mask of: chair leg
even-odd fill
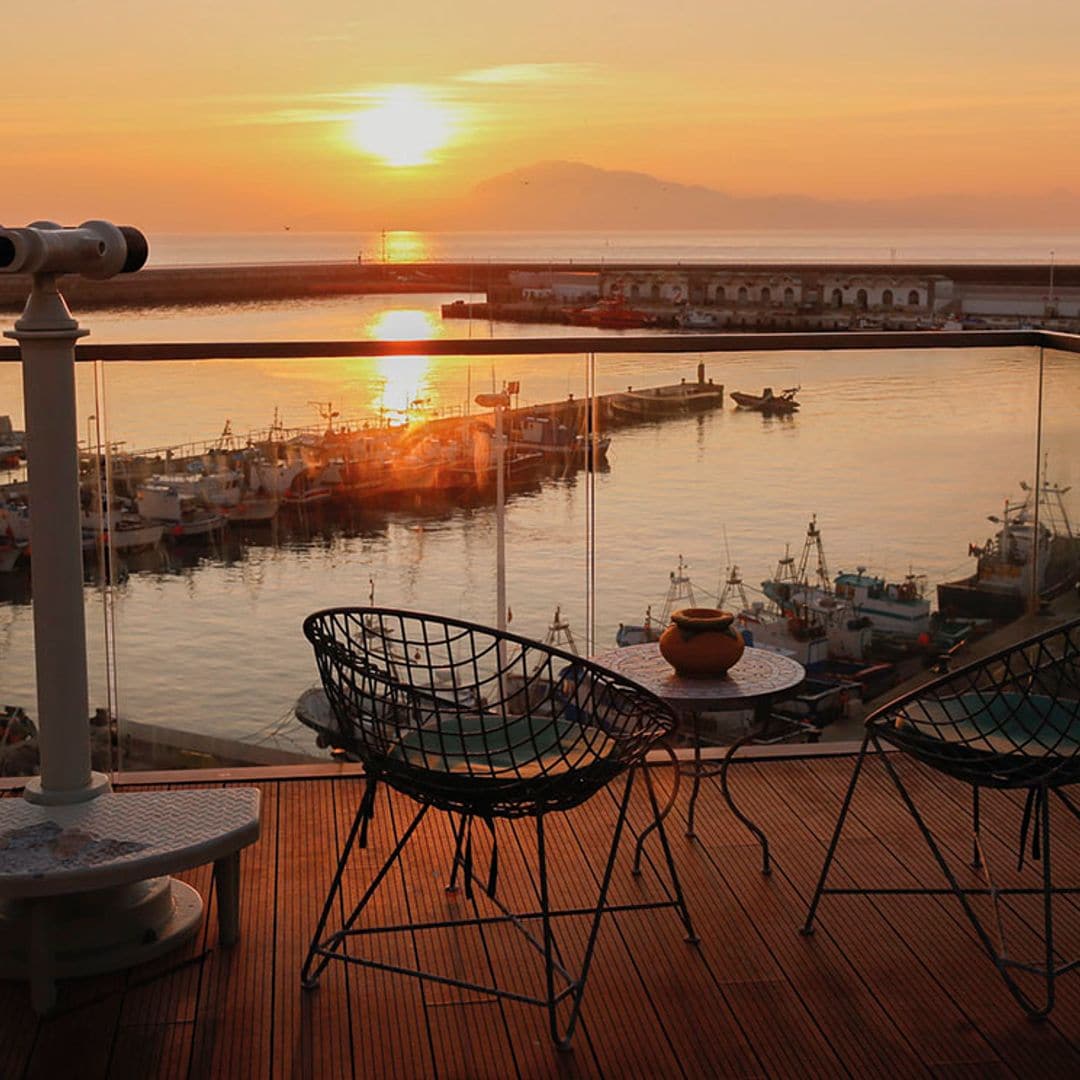
[[[869,730],[864,737],[834,831],[823,865],[820,877],[808,911],[805,923],[801,929],[801,933],[808,936],[813,934],[816,912],[825,888],[827,880],[840,838],[869,746],[871,735]]]
[[[972,807],[973,849],[971,867],[977,871],[983,868],[983,860],[980,839],[980,789],[977,785],[973,785]]]
[[[695,932],[683,892],[666,833],[651,774],[647,766],[644,768],[645,782],[653,812],[655,826],[658,831],[676,901],[676,907],[686,932],[686,942],[697,945],[700,941]],[[640,852],[635,854],[635,862]]]
[[[1035,793],[1025,809],[1025,823],[1021,845],[1026,842],[1026,832],[1029,825],[1038,831],[1043,861],[1043,882],[1045,967],[1041,969],[1009,960],[1002,949],[996,947],[970,902],[967,891],[961,886],[888,756],[882,755],[886,768],[933,856],[987,953],[1015,1000],[1033,1021],[1044,1019],[1053,1008],[1055,971],[1053,960],[1052,874],[1050,856],[1049,797],[1046,788],[1031,790]],[[1042,1004],[1035,1003],[1017,983],[1010,968],[1018,968],[1044,977],[1046,986],[1045,1000]]]
[[[455,831],[455,846],[450,877],[445,889],[446,893],[455,893],[457,889],[457,876],[462,860],[462,851],[464,839],[468,823],[467,815],[461,813],[459,825]]]
[[[306,989],[313,989],[334,952],[343,944],[350,929],[380,885],[383,879],[398,858],[429,809],[427,804],[421,806],[408,827],[399,839],[396,845],[341,928],[329,937],[324,943],[320,940],[335,898],[340,892],[343,874],[362,822],[367,820],[364,816],[366,808],[362,805],[358,811],[338,864],[333,881],[301,972],[301,984]],[[317,956],[318,961],[312,969]]]
[[[544,847],[542,815],[537,817],[541,896],[544,927],[545,958],[547,973],[549,1019],[552,1036],[559,1050],[569,1050],[578,1019],[602,915],[606,909],[607,897],[620,841],[626,821],[636,768],[628,771],[617,820],[587,943],[579,975],[570,997],[572,1004],[571,1012],[564,1034],[559,1034],[556,1012],[557,1004],[553,999],[554,980],[551,949],[553,945],[550,928],[550,910],[547,889],[546,858]]]

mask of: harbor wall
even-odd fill
[[[802,277],[828,275],[919,275],[952,280],[959,290],[987,286],[1045,290],[1050,266],[1021,264],[811,264],[807,263],[701,264],[596,264],[502,263],[485,265],[481,281],[474,263],[363,264],[342,262],[219,266],[149,267],[135,275],[123,275],[102,282],[77,277],[64,277],[61,288],[71,303],[83,308],[186,305],[341,295],[422,292],[457,292],[505,298],[511,273],[562,274],[661,271],[681,272],[696,276],[714,274],[793,274]],[[0,311],[20,310],[31,287],[25,275],[0,275]],[[1080,288],[1080,264],[1054,267],[1055,289]]]

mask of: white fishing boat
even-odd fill
[[[869,654],[872,640],[871,621],[858,613],[848,598],[835,595],[815,514],[809,523],[802,553],[797,566],[788,548],[779,562],[773,577],[762,582],[762,592],[776,605],[777,613],[787,621],[793,631],[808,632],[817,627],[824,627],[828,658],[860,660]],[[813,583],[809,568],[812,556],[817,562]]]
[[[139,511],[142,517],[164,526],[164,536],[175,541],[205,537],[221,530],[225,524],[225,517],[204,507],[187,485],[175,483],[166,478],[157,478],[137,487],[136,495]]]
[[[931,633],[931,605],[925,594],[925,577],[909,573],[902,582],[889,583],[882,577],[867,574],[866,567],[859,566],[855,573],[840,572],[834,580],[835,595],[850,602],[857,616],[869,619],[875,635],[906,640],[916,640]]]

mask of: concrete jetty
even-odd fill
[[[502,262],[461,261],[441,263],[372,263],[348,262],[156,267],[152,264],[137,275],[121,275],[103,282],[68,276],[62,283],[66,298],[81,308],[184,305],[327,296],[414,292],[474,294],[498,301],[508,300],[511,273],[591,273],[598,274],[683,273],[696,280],[712,274],[739,275],[797,274],[802,276],[917,275],[947,278],[963,289],[1044,291],[1050,267],[1038,264],[853,263],[682,263]],[[0,276],[0,310],[19,311],[29,292],[30,280],[20,274]],[[1058,265],[1055,269],[1055,290],[1080,288],[1080,265]]]

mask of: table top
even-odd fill
[[[642,685],[675,708],[720,711],[750,708],[760,702],[782,696],[794,689],[806,676],[802,665],[786,656],[765,649],[748,647],[737,664],[723,678],[693,679],[678,676],[660,653],[658,643],[647,643],[607,651],[592,657],[593,661]]]
[[[39,897],[113,886],[169,873],[215,860],[255,841],[259,835],[259,790],[240,787],[183,791],[108,792],[86,802],[59,806],[34,804],[19,798],[0,799],[0,897]]]

